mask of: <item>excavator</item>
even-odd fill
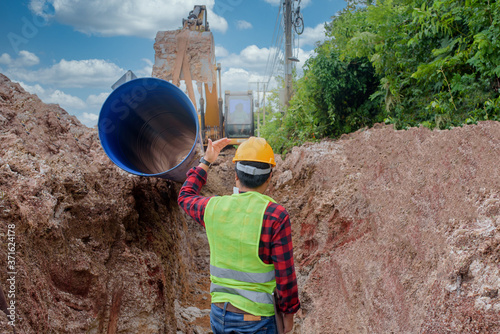
[[[210,139],[215,140],[225,137],[230,138],[230,145],[238,145],[253,135],[254,129],[252,92],[234,92],[226,91],[224,109],[221,93],[221,65],[216,63],[214,40],[207,21],[207,11],[205,6],[195,6],[187,18],[182,21],[182,29],[158,32],[154,43],[155,55],[152,77],[136,78],[133,74],[128,72],[113,85],[113,90],[102,106],[98,122],[99,137],[103,148],[108,156],[117,166],[134,175],[164,178],[180,182],[185,180],[187,170],[196,165]],[[184,80],[187,94],[179,88],[181,80]],[[197,92],[193,88],[196,81]],[[198,94],[200,101],[195,101]]]
[[[196,5],[187,18],[182,20],[182,28],[170,31],[158,31],[154,44],[155,60],[152,76],[169,81],[178,87],[180,86],[180,81],[184,80],[188,96],[197,111],[200,125],[200,134],[205,147],[208,143],[208,138],[214,140],[225,137],[231,140],[231,145],[236,145],[244,141],[254,134],[253,105],[252,92],[225,92],[225,108],[223,108],[223,102],[221,94],[221,63],[216,63],[214,39],[207,20],[207,10],[205,5]],[[195,98],[194,81],[196,83],[199,100],[199,105]]]

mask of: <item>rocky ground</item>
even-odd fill
[[[279,159],[269,194],[288,209],[291,217],[302,308],[296,318],[295,333],[500,333],[500,177],[500,123],[483,122],[478,124],[445,131],[431,131],[422,127],[399,132],[382,125],[360,131],[340,139],[297,147],[283,160]],[[0,74],[0,283],[8,302],[15,299],[16,333],[209,333],[208,247],[204,231],[178,208],[176,200],[180,185],[167,180],[137,177],[125,173],[111,163],[100,146],[96,130],[87,128],[56,105],[47,105]],[[234,150],[229,148],[211,170],[204,195],[231,193],[234,180],[231,160]],[[9,319],[0,311],[0,333],[10,333]],[[9,296],[11,271],[15,271],[15,298]],[[15,248],[9,247],[9,234],[15,233]],[[9,263],[9,252],[16,262]]]

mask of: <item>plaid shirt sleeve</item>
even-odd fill
[[[293,246],[291,234],[291,225],[288,213],[284,207],[275,203],[270,203],[265,212],[263,226],[259,248],[259,256],[266,264],[274,263],[277,288],[280,298],[280,302],[279,309],[285,313],[296,313],[300,307],[300,302],[298,296],[298,289],[293,256]]]
[[[187,178],[180,191],[178,198],[178,203],[185,212],[190,216],[199,224],[205,228],[205,224],[203,218],[206,206],[211,197],[205,197],[199,195],[202,187],[207,183],[207,173],[202,167],[194,167],[188,171]]]
[[[275,272],[277,287],[280,297],[280,302],[279,309],[285,313],[296,313],[300,307],[300,303],[298,297],[298,290],[293,257],[293,247],[291,235],[291,226],[289,216],[284,207],[278,204],[270,202],[264,214],[263,224],[259,246],[259,256],[264,263],[275,265]],[[199,196],[201,189],[207,182],[207,173],[201,168],[195,167],[187,172],[187,178],[182,187],[178,199],[178,203],[184,210],[189,215],[199,224],[205,227],[205,223],[203,219],[206,206],[211,197]]]

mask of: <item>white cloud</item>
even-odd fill
[[[157,1],[129,0],[31,0],[30,8],[35,14],[72,26],[78,31],[88,34],[94,34],[106,36],[114,36],[121,35],[154,38],[158,30],[177,30],[181,25],[182,19],[187,17],[200,0],[179,0]],[[211,29],[223,32],[227,30],[228,25],[226,20],[213,12],[215,0],[207,0],[205,4],[207,6],[208,18]],[[50,6],[52,14],[46,11]]]
[[[253,27],[251,23],[244,20],[238,20],[237,23],[237,28],[241,30],[250,29]]]
[[[45,93],[45,89],[38,84],[33,85],[33,86],[25,84],[24,82],[19,82],[19,83],[23,89],[32,94],[36,94],[41,100],[43,96],[44,98]]]
[[[232,92],[245,92],[252,89],[254,99],[259,100],[262,105],[264,97],[264,81],[266,84],[266,95],[268,99],[266,103],[270,104],[269,98],[271,90],[277,88],[277,82],[272,77],[267,86],[267,78],[260,74],[247,71],[240,68],[232,68],[222,74],[223,91],[228,90]],[[258,87],[257,86],[256,82],[260,83]],[[256,91],[259,88],[259,93]]]
[[[264,48],[260,48],[255,45],[249,45],[239,53],[241,54],[231,54],[223,58],[222,62],[222,66],[226,68],[232,68],[230,67],[249,69],[255,70],[260,72],[264,72],[265,70],[269,54],[273,49]]]
[[[40,60],[39,59],[35,54],[25,50],[23,50],[19,52],[19,56],[17,58],[13,59],[9,54],[5,53],[0,56],[0,64],[4,64],[8,66],[9,67],[28,67],[33,66],[39,64]]]
[[[51,103],[58,104],[64,109],[70,110],[77,109],[85,109],[88,105],[83,100],[78,97],[67,94],[60,90],[55,89],[44,89],[41,85],[37,84],[33,85],[28,85],[21,81],[18,83],[28,92],[32,94],[36,94],[44,103]],[[99,98],[101,94],[99,96],[94,95],[90,95],[86,100],[91,102],[95,101]],[[108,93],[101,93],[106,94]]]
[[[145,63],[144,67],[134,72],[134,75],[135,73],[137,77],[150,77],[152,74],[153,63],[150,59],[144,58],[141,60]]]
[[[40,60],[39,59],[35,54],[25,50],[23,50],[19,52],[19,57],[17,60],[19,66],[25,67],[33,66],[39,64]]]
[[[324,23],[320,23],[315,27],[313,28],[309,27],[305,27],[303,34],[300,35],[300,45],[307,45],[314,46],[317,41],[322,42],[326,39]]]
[[[48,103],[52,103],[59,104],[62,108],[66,110],[81,109],[85,109],[87,106],[85,102],[79,98],[65,93],[59,90],[54,90],[50,95],[45,98],[44,102]]]
[[[276,6],[281,5],[279,4],[283,1],[281,0],[266,0],[264,1],[274,6]]]
[[[251,72],[241,68],[229,68],[228,70],[222,73],[222,91],[228,90],[235,91],[239,91],[256,90],[256,86],[253,82],[263,82],[265,79],[264,75],[259,74],[254,72]]]
[[[306,61],[308,59],[315,54],[314,50],[306,51],[300,48],[299,47],[298,53],[296,50],[295,54],[295,58],[296,56],[299,60],[299,61],[296,65],[298,69],[302,68]]]
[[[97,124],[98,114],[101,107],[109,93],[105,92],[96,95],[92,94],[87,97],[86,101],[78,97],[66,93],[60,90],[49,88],[43,88],[40,84],[28,85],[23,82],[18,83],[27,91],[32,94],[36,94],[45,103],[53,103],[58,104],[69,113],[76,116],[81,122],[87,126],[92,127]]]
[[[221,63],[224,68],[229,68],[233,67],[256,71],[260,73],[265,72],[267,63],[269,56],[274,56],[276,52],[280,52],[275,48],[260,48],[255,45],[249,45],[238,54],[231,54],[225,57],[221,57]],[[301,59],[300,55],[306,52],[299,48],[299,59]],[[297,50],[294,49],[293,52],[297,53]]]
[[[253,82],[257,81],[262,82],[268,80],[270,68],[267,68],[268,56],[274,57],[275,53],[280,51],[274,48],[260,48],[255,45],[250,45],[245,48],[238,54],[230,54],[224,57],[218,58],[222,65],[223,70],[222,79],[223,91],[226,89],[235,90],[238,86],[237,90],[241,90],[256,89],[256,86],[248,89],[248,81]],[[298,75],[301,76],[303,72],[302,67],[307,59],[314,55],[314,50],[306,51],[300,48],[293,50],[295,55],[300,61],[293,64],[296,66]],[[279,74],[280,68],[275,68],[274,75]],[[275,85],[275,81],[271,79],[270,88]],[[283,71],[282,65],[276,65],[281,68],[281,72]]]
[[[99,117],[99,115],[94,113],[83,112],[81,117],[80,117],[83,123],[85,124],[89,122],[93,122],[96,123]]]
[[[236,85],[241,85],[241,83],[247,84],[248,80],[250,77],[250,72],[244,69],[240,68],[231,68],[226,71],[222,73],[222,81],[224,86],[228,87],[232,87]],[[244,89],[248,90],[248,86]]]
[[[215,56],[218,57],[227,57],[229,54],[228,50],[226,49],[222,46],[217,46],[216,44],[215,49]]]
[[[115,64],[100,59],[74,60],[69,61],[62,59],[60,62],[48,68],[44,68],[34,71],[20,70],[12,73],[14,78],[24,81],[33,82],[42,82],[45,84],[53,84],[59,87],[94,87],[109,88],[115,81],[121,77],[125,71]]]
[[[91,106],[92,107],[96,107],[101,108],[101,106],[102,106],[109,95],[109,93],[108,92],[104,92],[97,95],[92,95],[94,94],[89,95],[87,99],[86,100],[87,105]]]
[[[215,30],[224,33],[226,32],[228,28],[228,24],[225,18],[222,17],[218,15],[213,12],[213,5],[209,6],[207,5],[208,18],[207,21],[209,22],[210,28],[211,30]],[[174,23],[174,28],[172,29],[177,29],[179,26],[179,24],[175,25]],[[197,0],[195,0],[189,2],[198,3],[200,2]],[[191,9],[192,11],[193,5],[190,5]],[[178,18],[174,19],[178,21]],[[184,0],[181,0],[181,4],[182,2]],[[215,0],[212,1],[215,2]],[[187,14],[184,15],[187,16]]]
[[[9,54],[5,53],[3,53],[0,57],[0,64],[10,65],[12,63],[12,59]]]

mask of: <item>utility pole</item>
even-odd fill
[[[287,108],[292,95],[292,62],[291,58],[293,57],[292,50],[292,14],[291,10],[292,6],[292,0],[284,0],[285,6],[284,17],[285,15],[285,39],[286,43],[285,48],[285,103]]]
[[[258,130],[258,137],[260,137],[260,110],[259,112],[260,105],[259,96],[260,98],[259,83],[258,81],[257,84],[257,104],[256,102],[258,120],[257,124]]]
[[[266,108],[266,83],[263,83],[263,92],[264,90],[263,99],[263,125],[265,125]]]

